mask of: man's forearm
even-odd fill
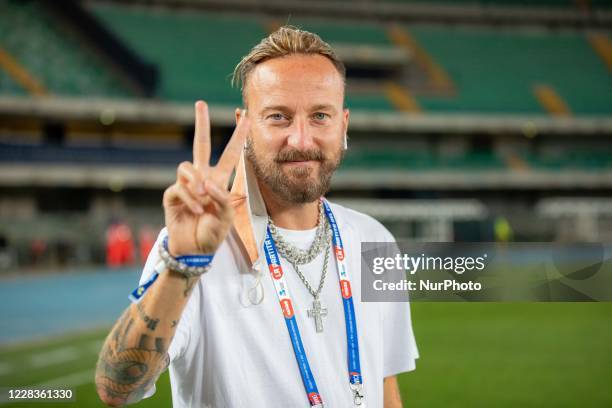
[[[384,379],[384,408],[402,408],[402,403],[401,396],[398,385],[396,376],[389,376]]]
[[[120,406],[138,401],[143,398],[145,391],[150,388],[169,364],[168,349],[176,330],[177,325],[191,292],[199,277],[187,279],[173,272],[166,272],[161,274],[139,303],[130,305],[121,316],[109,334],[101,350],[96,370],[96,386],[98,394],[103,402],[111,406]]]

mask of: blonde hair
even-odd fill
[[[265,38],[258,44],[252,48],[250,52],[238,63],[233,72],[232,83],[233,86],[240,86],[244,96],[244,90],[249,74],[257,65],[270,59],[288,56],[293,54],[316,55],[321,55],[327,58],[333,64],[344,81],[346,73],[344,64],[335,53],[329,44],[324,41],[316,34],[296,28],[292,26],[283,26]]]

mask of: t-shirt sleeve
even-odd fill
[[[192,324],[190,324],[196,316],[199,293],[197,287],[191,294],[179,321],[174,337],[169,347],[168,352],[171,362],[181,357],[185,352],[190,342]],[[159,235],[149,254],[139,281],[139,286],[150,279],[155,272],[155,267],[160,260],[159,249],[159,245],[162,245],[163,240],[167,234],[167,230],[163,228]],[[155,384],[150,389],[145,392],[144,399],[152,396],[155,392]]]
[[[416,367],[416,360],[419,356],[414,334],[412,326],[410,304],[407,298],[405,301],[388,302],[382,303],[383,315],[383,336],[384,352],[383,371],[384,377],[392,376],[404,372],[413,371]],[[383,230],[380,237],[382,242],[396,243],[395,237],[383,226],[379,225]],[[395,250],[399,254],[399,249],[396,245]],[[401,273],[397,270],[391,273]]]
[[[410,306],[408,302],[389,302],[383,304],[383,323],[384,365],[383,369],[384,377],[392,376],[400,373],[414,370],[416,367],[415,361],[419,356],[413,331],[411,319]]]
[[[160,232],[148,256],[146,261],[139,281],[139,285],[141,285],[147,281],[155,272],[155,265],[159,262],[160,258],[159,253],[159,246],[167,234],[166,227],[160,231]]]

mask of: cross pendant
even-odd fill
[[[317,333],[323,332],[323,326],[322,317],[327,316],[327,308],[321,307],[321,303],[316,297],[313,302],[313,308],[307,311],[309,317],[313,317],[315,321],[315,327]]]

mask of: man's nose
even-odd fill
[[[298,118],[299,119],[295,119],[290,129],[290,133],[287,142],[288,146],[301,151],[308,150],[314,148],[315,146],[312,130],[307,120]]]

